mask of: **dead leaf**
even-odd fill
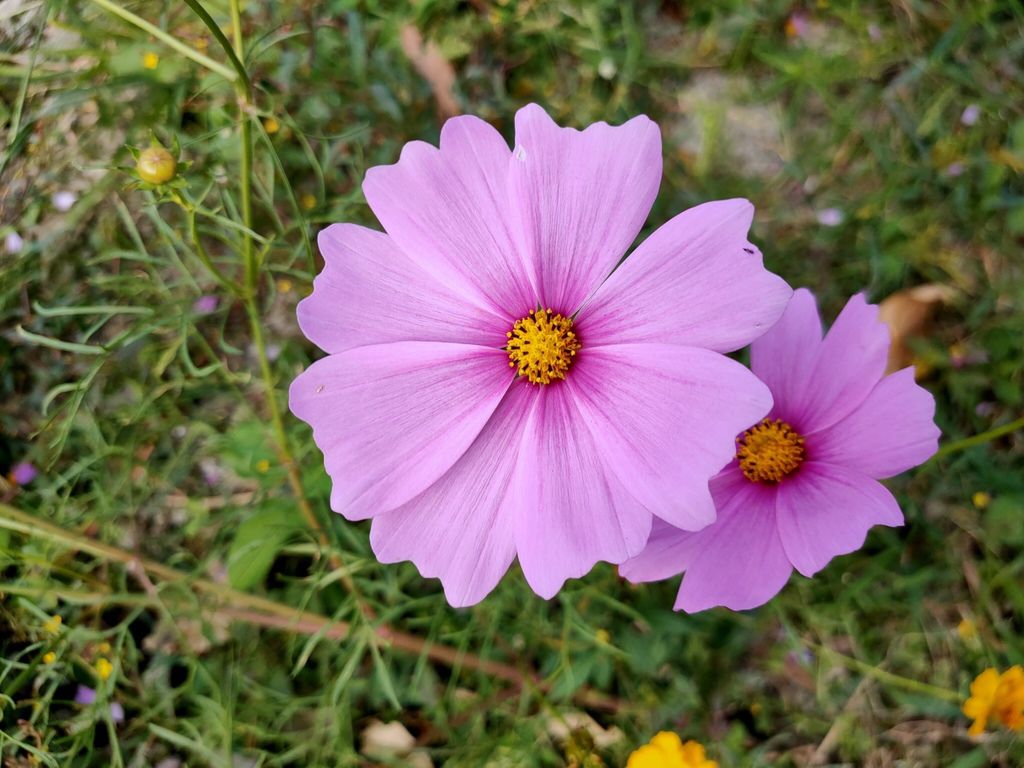
[[[436,43],[424,40],[419,30],[413,24],[404,24],[400,32],[400,38],[403,51],[414,67],[431,87],[441,117],[445,119],[462,113],[454,94],[456,75],[451,63],[445,58]]]
[[[956,292],[950,287],[937,284],[926,284],[895,293],[883,300],[880,305],[879,318],[888,326],[892,342],[890,347],[887,368],[888,374],[913,364],[913,354],[909,347],[909,340],[924,336],[927,332],[933,314],[940,305],[949,302]]]
[[[594,745],[600,749],[608,748],[624,739],[624,733],[616,726],[605,729],[589,715],[583,712],[569,711],[558,717],[549,719],[547,726],[547,732],[551,737],[560,742],[564,742],[574,730],[583,730],[592,737]]]

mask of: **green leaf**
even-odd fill
[[[246,590],[264,582],[279,551],[302,527],[301,518],[295,508],[286,502],[277,501],[257,511],[240,524],[229,551],[227,566],[230,585],[238,589]]]

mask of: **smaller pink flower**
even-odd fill
[[[192,306],[193,312],[199,315],[205,315],[210,314],[216,311],[219,305],[219,300],[217,296],[208,294],[199,297],[194,302]]]
[[[10,473],[11,480],[16,484],[22,486],[29,484],[37,477],[38,472],[35,466],[29,462],[19,462],[12,467]]]
[[[718,517],[715,523],[695,533],[681,531],[656,518],[646,549],[619,567],[623,576],[634,582],[659,580],[686,571],[674,608],[692,613],[720,605],[740,611],[764,604],[782,589],[794,569],[809,577],[821,570],[832,558],[861,548],[868,531],[873,525],[900,526],[904,519],[893,495],[877,481],[921,464],[935,453],[940,432],[933,422],[935,404],[931,395],[915,383],[912,367],[884,376],[890,338],[886,327],[878,320],[878,307],[866,303],[862,295],[852,297],[824,339],[814,296],[805,289],[797,290],[779,322],[751,346],[751,369],[772,391],[775,406],[766,418],[737,437],[737,457],[710,482]]]

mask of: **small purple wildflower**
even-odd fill
[[[77,196],[73,193],[69,191],[59,191],[52,196],[51,201],[53,205],[58,211],[63,212],[70,210],[77,200]]]
[[[980,107],[975,104],[969,104],[963,111],[960,118],[961,123],[966,126],[974,126],[978,121],[980,117]]]
[[[19,462],[12,467],[10,474],[11,478],[16,485],[23,486],[29,484],[38,476],[38,471],[34,465],[28,462]]]
[[[74,698],[74,702],[82,706],[90,706],[95,703],[97,696],[95,689],[84,685],[79,685]],[[124,721],[125,717],[124,707],[118,702],[113,700],[110,705],[110,712],[112,720],[116,723],[120,723]]]
[[[217,462],[211,458],[204,458],[199,463],[200,471],[204,481],[207,485],[214,486],[218,485],[223,478],[223,471]]]
[[[842,209],[831,207],[817,211],[816,218],[820,225],[828,227],[836,227],[843,223],[845,216]]]
[[[5,249],[8,254],[16,254],[22,250],[24,243],[23,238],[16,232],[12,231],[7,234],[4,241],[4,245]]]
[[[797,11],[791,14],[788,18],[785,25],[785,32],[788,37],[793,38],[802,38],[806,36],[809,27],[808,18],[804,13]]]
[[[220,301],[216,295],[204,295],[196,299],[192,306],[193,310],[196,314],[203,315],[210,314],[217,310]]]
[[[872,42],[880,42],[883,37],[881,29],[878,24],[870,23],[867,29],[868,35]]]
[[[954,178],[963,174],[966,168],[964,163],[958,161],[952,163],[944,169],[944,174],[948,177]]]
[[[93,688],[79,684],[74,698],[74,702],[81,705],[86,706],[93,704],[96,699],[96,692]]]

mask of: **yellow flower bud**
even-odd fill
[[[62,622],[62,617],[59,615],[54,615],[43,623],[43,627],[44,631],[50,634],[56,634],[59,632]]]
[[[44,654],[43,659],[44,664],[48,665],[53,664],[56,660],[56,654],[52,651]]]
[[[139,154],[136,164],[136,172],[143,181],[153,184],[162,184],[170,180],[174,177],[176,169],[176,161],[169,151],[162,147],[149,147]]]
[[[262,473],[266,473],[270,468],[270,462],[266,459],[260,459],[256,464],[256,468],[258,472]]]
[[[278,122],[273,116],[265,118],[263,122],[264,128],[267,134],[271,135],[277,133],[281,127]]]
[[[110,661],[104,658],[100,658],[96,662],[95,669],[97,676],[104,681],[109,678],[113,670],[113,666]]]
[[[153,52],[146,52],[143,57],[143,66],[147,69],[151,70],[156,69],[159,63],[159,56]]]
[[[979,491],[973,494],[972,500],[975,507],[980,510],[983,510],[988,507],[991,501],[991,495],[988,493],[983,491]]]

